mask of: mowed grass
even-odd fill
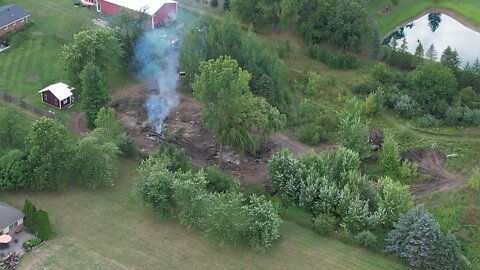
[[[281,230],[281,239],[265,252],[241,246],[237,247],[223,247],[217,243],[203,238],[200,233],[187,229],[176,221],[161,221],[156,219],[150,208],[144,206],[132,196],[132,188],[137,175],[137,162],[123,160],[117,164],[120,171],[116,184],[109,189],[94,191],[75,188],[57,192],[10,192],[0,194],[0,201],[5,201],[21,208],[25,197],[48,212],[56,235],[42,247],[22,259],[20,269],[93,269],[407,269],[404,265],[382,255],[373,254],[362,249],[344,244],[336,240],[319,236],[310,230],[288,222],[283,224]]]
[[[37,92],[47,85],[61,81],[66,81],[62,68],[61,57],[61,47],[73,39],[73,34],[92,25],[91,21],[96,15],[95,10],[74,6],[71,0],[40,1],[30,0],[18,0],[14,3],[24,8],[30,15],[29,20],[32,24],[23,30],[11,36],[11,47],[0,54],[0,90],[25,99],[38,106],[41,102]]]
[[[380,32],[384,34],[389,31],[394,29],[402,23],[418,15],[427,9],[432,8],[448,9],[460,15],[473,25],[480,28],[480,1],[476,0],[414,0],[400,0],[398,6],[393,6],[389,0],[372,0],[367,5],[367,9],[370,15],[377,20],[379,26]],[[386,5],[390,7],[388,13],[382,13]]]

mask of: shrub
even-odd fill
[[[123,156],[128,157],[132,157],[136,155],[137,153],[137,149],[132,137],[128,134],[127,133],[123,133],[118,137],[116,145],[121,152]]]
[[[177,149],[174,145],[170,144],[160,144],[160,146],[158,152],[153,155],[153,157],[167,157],[169,161],[168,169],[173,172],[180,171],[185,172],[189,170],[189,162],[187,157],[181,150]]]
[[[311,145],[316,145],[327,140],[329,136],[328,135],[325,129],[324,129],[320,126],[318,126],[313,123],[309,124],[306,124],[301,127],[299,131],[299,137],[300,141],[306,144]]]
[[[209,191],[214,192],[219,192],[238,191],[240,186],[238,180],[228,173],[224,173],[215,168],[211,167],[204,167],[204,171],[207,183],[206,186]]]
[[[379,113],[383,110],[385,101],[385,99],[384,95],[382,91],[375,91],[377,92],[373,92],[368,95],[365,101],[365,107],[364,109],[367,114],[374,115]]]
[[[418,126],[422,128],[426,128],[433,127],[438,125],[438,121],[435,117],[430,114],[426,114],[418,118],[416,122]]]
[[[409,96],[405,94],[401,96],[400,96],[395,105],[394,110],[400,114],[400,116],[407,118],[411,118],[419,114],[420,114],[420,109],[417,103]]]
[[[339,222],[336,218],[330,215],[326,214],[320,214],[315,218],[313,222],[313,226],[314,230],[320,234],[324,235],[328,235],[334,232],[338,226]]]
[[[282,218],[286,220],[291,221],[297,224],[307,227],[311,227],[312,225],[312,215],[305,210],[299,207],[292,205],[285,205],[279,209],[279,213]]]
[[[259,182],[254,182],[246,184],[244,191],[244,193],[246,196],[250,196],[254,194],[259,196],[261,195],[265,195],[266,193],[265,187],[263,183]]]
[[[378,84],[376,82],[372,81],[366,81],[358,83],[352,85],[350,88],[353,93],[361,95],[367,95],[373,92],[378,88]]]
[[[372,232],[368,231],[365,231],[361,232],[355,236],[355,241],[356,239],[357,243],[364,247],[369,248],[370,248],[375,246],[377,242],[377,238]]]
[[[307,48],[307,55],[313,59],[318,60],[322,62],[331,68],[338,69],[356,69],[359,65],[358,58],[354,55],[349,53],[347,54],[342,53],[333,51],[319,46],[312,45]]]
[[[419,175],[417,166],[415,163],[411,163],[407,161],[403,161],[401,166],[400,169],[400,181],[404,184],[409,184],[415,182],[413,181],[419,177]]]
[[[372,69],[372,77],[374,81],[384,85],[389,85],[397,83],[399,79],[399,74],[395,72],[386,66],[382,64],[376,64]]]

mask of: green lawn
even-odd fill
[[[10,48],[0,54],[0,90],[21,97],[38,106],[41,102],[37,92],[44,87],[52,83],[65,80],[61,63],[61,47],[66,43],[72,40],[73,34],[91,24],[91,19],[96,15],[95,11],[75,6],[71,0],[44,1],[24,0],[18,0],[14,2],[24,8],[30,15],[29,20],[32,24],[24,30],[13,35]]]
[[[383,0],[371,0],[367,6],[367,9],[370,15],[377,20],[379,27],[381,33],[385,33],[395,28],[400,24],[413,17],[418,15],[428,8],[437,8],[450,10],[462,16],[470,23],[480,28],[480,1],[476,0],[400,0],[398,6],[392,6],[391,1]],[[381,12],[387,4],[390,6],[389,12],[385,14]]]
[[[281,239],[274,243],[273,247],[265,252],[243,247],[223,247],[202,237],[198,232],[189,230],[175,221],[167,222],[157,220],[149,208],[145,207],[131,195],[132,185],[137,175],[136,170],[137,162],[123,160],[119,164],[119,177],[114,186],[106,190],[92,191],[79,188],[71,188],[65,191],[55,192],[10,192],[0,194],[0,201],[6,201],[20,208],[26,197],[39,207],[48,211],[56,234],[53,239],[32,254],[25,255],[20,265],[20,269],[93,269],[274,269],[406,269],[406,267],[394,260],[368,252],[362,249],[350,246],[333,239],[321,237],[310,230],[291,223],[285,223],[281,230]]]

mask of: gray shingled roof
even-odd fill
[[[8,5],[4,5],[0,6],[0,27],[3,27],[9,24],[25,17],[29,15],[28,14],[25,10],[18,6],[13,4],[6,4]]]
[[[25,216],[21,211],[8,205],[4,203],[0,202],[0,230],[2,230]]]

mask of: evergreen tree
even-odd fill
[[[377,59],[380,52],[380,45],[381,47],[380,38],[378,25],[379,24],[375,23],[372,29],[371,37],[372,49],[371,47],[372,53],[371,51],[373,59]]]
[[[415,56],[423,58],[424,56],[424,50],[423,46],[421,42],[419,42],[418,46],[416,48],[415,52]]]
[[[37,212],[36,208],[30,201],[26,200],[25,202],[24,209],[24,213],[26,217],[25,222],[25,226],[31,231],[35,233],[36,231],[36,226]]]
[[[454,70],[458,68],[460,64],[460,59],[458,54],[456,50],[452,50],[449,45],[444,51],[442,54],[440,61],[444,66],[454,69]]]
[[[223,7],[224,11],[230,11],[230,0],[224,0],[224,2]]]
[[[405,37],[403,37],[401,46],[400,47],[400,52],[406,52],[408,49],[408,45],[407,41]]]
[[[93,128],[96,117],[98,112],[101,108],[106,106],[110,100],[109,94],[106,88],[106,81],[104,76],[102,72],[99,67],[94,64],[90,62],[85,67],[81,73],[80,76],[82,84],[83,111],[85,112],[88,127]]]
[[[51,226],[47,212],[43,211],[44,210],[39,210],[36,215],[36,221],[37,235],[39,239],[45,240],[45,241],[49,239],[52,232]]]
[[[425,55],[427,59],[432,60],[430,61],[435,61],[437,58],[437,53],[433,44],[431,44],[431,45],[427,51]]]
[[[31,209],[32,205],[28,199],[25,199],[24,205],[23,208],[23,213],[25,214],[26,218],[24,220],[24,224],[26,227],[30,227],[31,225],[30,220],[32,219],[30,218],[29,218],[31,214]]]
[[[386,251],[408,261],[411,266],[423,269],[462,269],[464,259],[460,251],[459,244],[453,235],[449,234],[445,235],[442,233],[439,225],[432,215],[425,210],[423,205],[419,205],[400,217],[394,228],[388,235],[386,241],[387,244]]]

